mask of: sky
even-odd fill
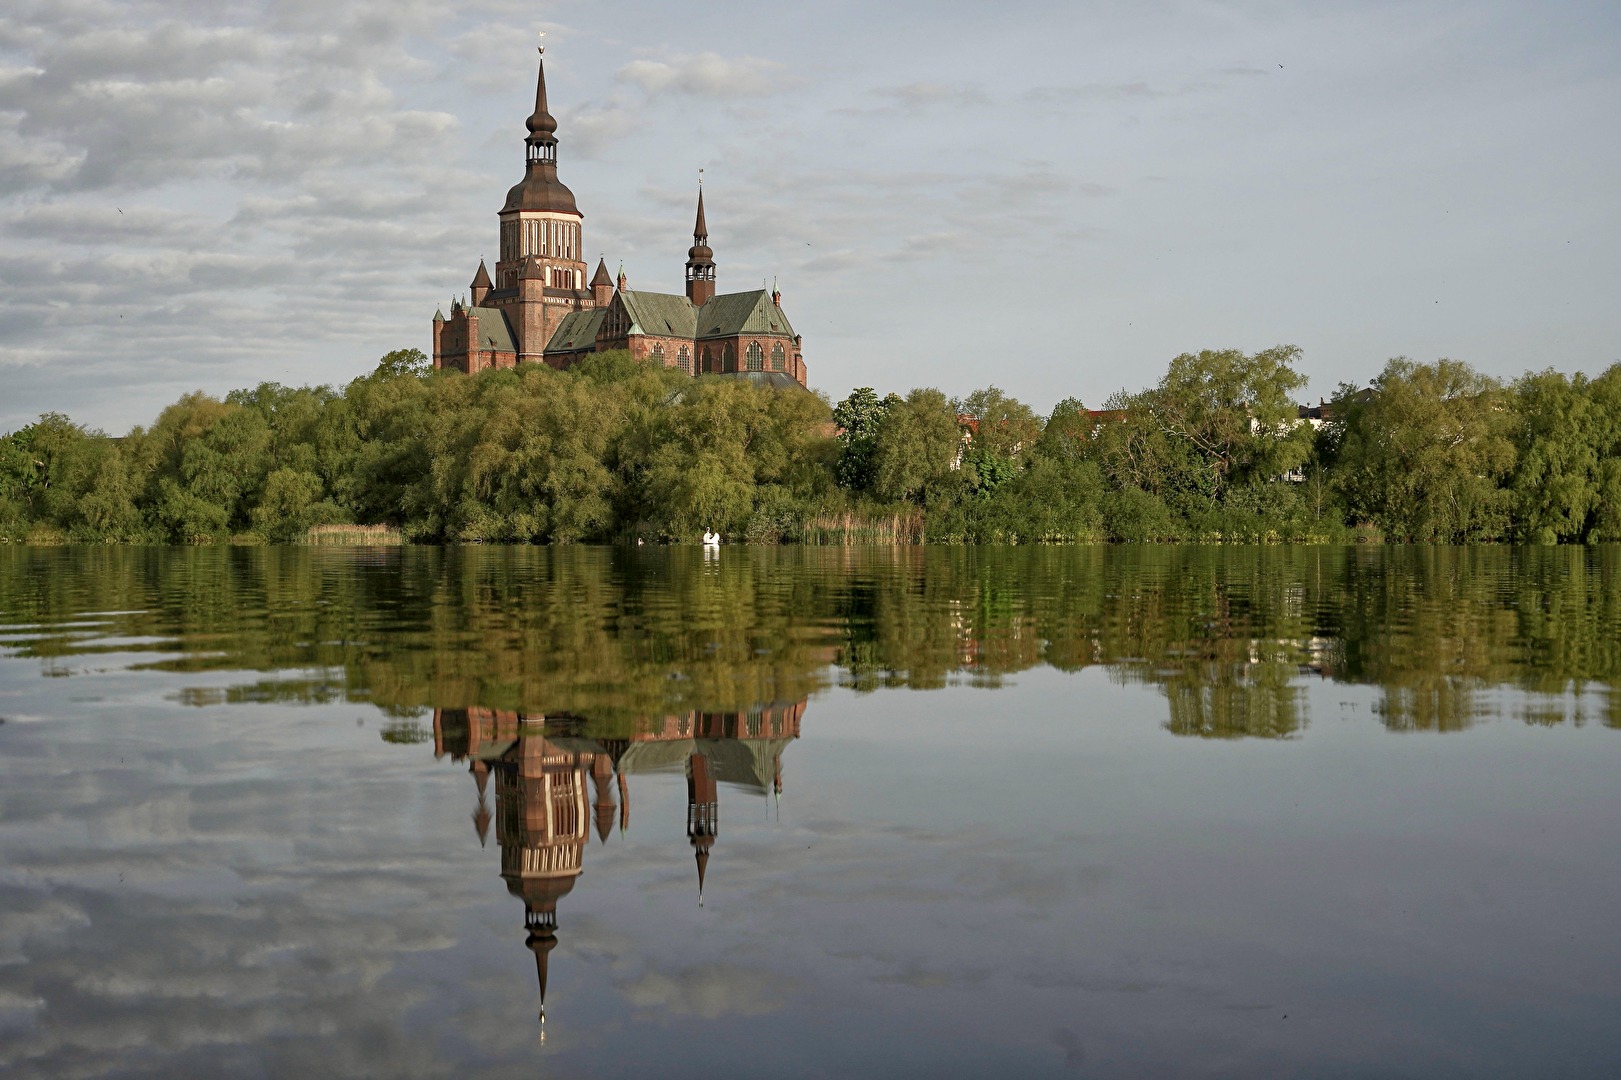
[[[0,432],[53,410],[119,435],[188,391],[348,382],[393,348],[430,348],[430,320],[497,251],[497,210],[519,178],[542,30],[562,178],[578,197],[588,253],[624,267],[633,288],[680,292],[700,167],[721,292],[777,281],[804,345],[810,385],[836,400],[864,384],[882,393],[932,385],[958,396],[992,383],[1043,412],[1067,396],[1098,406],[1114,391],[1151,386],[1182,351],[1299,345],[1310,400],[1375,376],[1391,356],[1459,359],[1500,378],[1549,367],[1595,374],[1621,358],[1621,7],[1610,0],[1537,4],[1128,0],[804,4],[369,0],[10,0],[0,17]]]

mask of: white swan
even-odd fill
[[[704,531],[702,543],[706,547],[719,547],[721,539],[719,534],[707,529]]]

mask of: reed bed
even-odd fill
[[[799,540],[805,544],[835,546],[855,544],[922,544],[925,538],[923,513],[919,511],[873,515],[848,512],[818,514],[801,526]]]
[[[302,544],[317,546],[391,546],[405,544],[403,532],[396,528],[384,525],[317,525],[309,528],[303,537]]]

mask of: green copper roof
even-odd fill
[[[606,309],[593,309],[573,312],[565,316],[544,349],[548,352],[570,352],[593,348],[599,329],[606,314]]]
[[[718,295],[710,299],[697,314],[697,338],[701,339],[746,334],[777,335],[793,337],[795,333],[782,311],[773,303],[769,292],[762,289],[742,293]]]
[[[626,290],[618,294],[632,322],[631,333],[692,339],[695,335],[695,309],[688,299],[681,295]]]
[[[499,351],[516,352],[512,334],[504,313],[500,309],[484,307],[473,307],[468,309],[469,314],[475,318],[477,323],[477,342],[473,347],[477,349],[494,349]]]

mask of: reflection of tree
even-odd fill
[[[1301,688],[1296,684],[1297,666],[1276,661],[1241,665],[1209,665],[1191,667],[1163,682],[1170,709],[1170,719],[1166,726],[1173,734],[1223,738],[1247,737],[1284,738],[1294,735],[1305,723],[1300,714]]]
[[[1103,665],[1114,679],[1163,688],[1173,733],[1273,736],[1301,731],[1307,720],[1291,685],[1312,676],[1381,688],[1385,720],[1393,729],[1459,730],[1477,715],[1485,688],[1508,685],[1541,695],[1603,693],[1621,683],[1621,548],[1225,548],[1128,545],[1115,547],[728,549],[706,569],[696,549],[407,549],[376,553],[299,549],[13,549],[0,551],[0,613],[29,628],[8,647],[71,672],[64,658],[98,652],[143,653],[161,670],[259,671],[264,677],[234,686],[187,691],[189,701],[367,701],[399,712],[449,703],[569,709],[628,734],[637,717],[745,707],[752,701],[798,700],[836,680],[860,691],[966,682],[986,686],[1043,663],[1069,672]],[[93,631],[74,621],[83,612],[107,612]]]

